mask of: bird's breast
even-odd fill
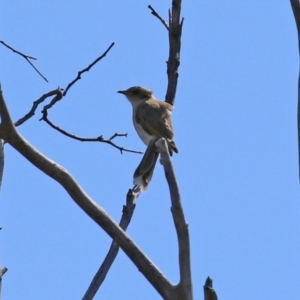
[[[139,124],[134,121],[134,126],[139,136],[144,143],[148,146],[150,142],[153,138],[153,136],[147,133]]]

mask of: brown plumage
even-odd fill
[[[145,190],[151,179],[158,155],[158,153],[154,143],[160,138],[165,138],[167,142],[170,155],[174,152],[178,153],[178,149],[175,144],[174,139],[174,134],[171,119],[171,117],[173,106],[165,102],[157,100],[153,95],[151,90],[141,87],[135,86],[123,91],[117,92],[125,95],[132,105],[133,109],[133,123],[138,134],[143,141],[148,147],[140,164],[134,174],[134,184],[140,184]]]

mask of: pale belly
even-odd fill
[[[153,139],[153,136],[150,135],[145,131],[144,130],[139,124],[135,124],[134,122],[134,126],[139,136],[144,143],[148,146],[150,141]]]

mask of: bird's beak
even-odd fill
[[[117,93],[120,93],[126,95],[126,91],[117,91]]]

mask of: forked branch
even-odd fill
[[[154,9],[151,5],[148,5],[148,7],[151,11],[151,14],[158,18],[168,31],[169,31],[169,27],[167,23]]]
[[[47,99],[47,98],[52,96],[55,95],[55,96],[52,101],[52,102],[55,101],[56,102],[61,99],[63,95],[62,93],[62,89],[58,88],[58,89],[53,90],[41,96],[40,98],[33,102],[32,108],[31,109],[26,115],[15,122],[15,125],[16,127],[21,125],[33,116],[35,115],[36,110],[41,103]]]
[[[138,247],[118,224],[114,222],[106,212],[96,202],[92,200],[76,181],[67,170],[45,156],[36,149],[17,132],[5,103],[0,86],[0,115],[1,119],[0,130],[0,139],[4,140],[36,167],[44,173],[59,183],[63,187],[78,206],[104,230],[118,244],[139,270],[160,294],[164,299],[177,300],[176,292],[173,286],[159,270]]]
[[[34,65],[30,60],[37,60],[37,58],[27,55],[13,48],[7,44],[3,41],[0,41],[1,45],[2,44],[9,49],[15,53],[23,57],[34,69],[47,83],[48,81],[42,74]]]
[[[48,110],[51,108],[66,95],[68,90],[81,78],[82,73],[89,71],[92,67],[104,57],[105,57],[112,47],[113,47],[114,43],[112,43],[102,55],[92,62],[89,66],[78,72],[77,77],[71,82],[70,82],[65,90],[58,88],[43,95],[38,100],[34,101],[31,109],[26,115],[15,122],[15,126],[19,126],[35,115],[36,110],[41,103],[45,101],[49,97],[54,96],[50,102],[43,107],[42,114],[42,118],[39,120],[44,120],[49,126],[63,134],[73,139],[85,142],[100,142],[108,144],[119,150],[121,154],[124,152],[128,152],[141,154],[144,152],[129,149],[119,146],[112,141],[117,137],[127,137],[127,133],[117,133],[113,134],[110,138],[106,139],[102,135],[97,137],[90,138],[80,137],[76,135],[70,133],[51,122],[48,117]]]
[[[41,120],[43,120],[51,127],[64,135],[76,140],[84,142],[100,142],[108,144],[119,150],[122,155],[124,150],[124,152],[129,152],[134,153],[141,154],[144,152],[129,149],[116,145],[112,140],[117,137],[127,137],[127,133],[117,133],[113,134],[110,138],[106,139],[102,135],[97,137],[91,138],[80,137],[76,135],[72,134],[68,132],[56,125],[51,122],[48,118],[48,112],[45,106],[42,112],[43,114]]]

